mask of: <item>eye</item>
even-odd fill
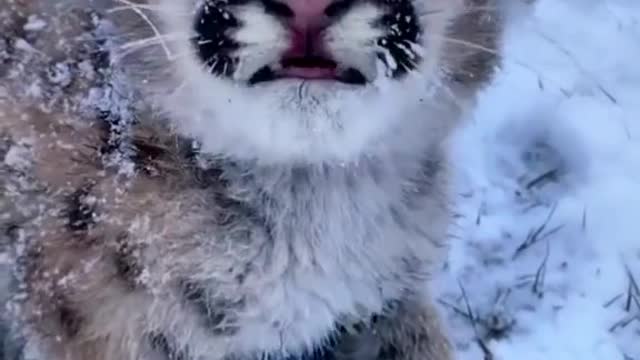
[[[329,17],[336,17],[341,16],[347,12],[352,5],[353,4],[353,0],[340,0],[334,2],[328,6],[325,10],[325,14]]]
[[[290,7],[285,4],[278,1],[272,0],[262,0],[266,12],[274,15],[280,17],[286,18],[290,18],[294,16],[294,12],[292,11]]]

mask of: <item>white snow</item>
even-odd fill
[[[484,93],[469,125],[455,138],[456,162],[459,172],[458,225],[455,229],[448,265],[436,279],[437,297],[453,335],[459,359],[556,360],[640,360],[640,290],[630,286],[632,276],[640,283],[640,0],[540,0],[531,14],[523,14],[510,25],[505,46],[506,60],[496,82]],[[516,250],[537,230],[534,242],[520,251]],[[486,352],[480,349],[478,338],[486,345]],[[470,322],[468,307],[474,316]]]
[[[26,31],[38,31],[42,30],[47,26],[47,22],[45,20],[41,19],[36,15],[30,15],[27,22],[22,28]]]

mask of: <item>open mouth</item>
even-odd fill
[[[335,81],[353,85],[365,85],[367,81],[364,75],[356,69],[352,68],[344,68],[334,61],[328,58],[320,56],[304,56],[300,57],[286,57],[281,60],[279,66],[266,66],[257,71],[248,81],[252,85],[265,82],[274,81],[281,79],[297,79],[323,81]]]

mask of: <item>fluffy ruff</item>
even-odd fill
[[[376,352],[396,351],[401,358],[421,358],[446,359],[448,350],[436,318],[421,289],[429,263],[437,259],[444,232],[446,214],[439,183],[443,169],[429,158],[400,189],[398,203],[379,198],[348,205],[341,197],[375,196],[375,187],[388,182],[390,174],[375,164],[359,173],[351,169],[263,169],[261,174],[240,165],[214,162],[203,169],[188,143],[175,136],[160,135],[159,129],[134,131],[129,149],[136,176],[122,176],[103,161],[109,152],[109,134],[106,128],[61,116],[4,104],[1,129],[6,149],[2,168],[3,214],[15,215],[2,221],[16,243],[24,241],[27,250],[20,255],[20,276],[27,298],[19,311],[32,334],[26,337],[44,342],[51,359],[137,359],[154,355],[217,358],[287,357],[293,355],[313,357],[328,352],[355,359],[376,357]],[[433,219],[429,227],[414,214],[417,210]],[[416,330],[430,341],[409,338]],[[361,214],[353,208],[341,209],[336,205],[362,207]],[[362,358],[350,352],[373,351]],[[337,241],[339,236],[350,236],[349,242]],[[404,240],[426,236],[419,242]],[[317,195],[327,200],[317,205]]]

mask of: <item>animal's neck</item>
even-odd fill
[[[421,149],[415,153],[409,154],[387,154],[383,156],[364,156],[356,161],[347,163],[337,162],[284,164],[264,166],[243,162],[224,167],[225,178],[236,186],[254,189],[256,193],[276,199],[286,199],[293,203],[300,201],[327,201],[334,194],[343,192],[355,197],[364,191],[371,196],[375,196],[379,192],[385,192],[388,197],[393,197],[393,193],[401,190],[413,179],[417,180],[426,163],[432,160],[434,155],[438,153],[437,149]],[[341,199],[342,202],[350,199]]]
[[[353,253],[377,240],[380,248],[385,247],[384,238],[439,238],[444,235],[426,228],[433,216],[433,223],[446,222],[440,218],[446,197],[446,163],[443,141],[457,122],[458,112],[457,104],[444,102],[436,104],[429,102],[417,113],[410,114],[379,139],[373,140],[358,158],[347,162],[327,161],[320,163],[287,163],[259,165],[257,161],[243,161],[227,162],[223,169],[223,176],[229,185],[227,194],[245,209],[252,209],[251,216],[267,226],[271,235],[286,242],[291,250],[301,245],[312,248],[299,251],[304,254],[322,251],[337,253],[348,248]]]
[[[230,182],[245,187],[254,189],[262,195],[285,201],[290,205],[302,202],[329,202],[337,194],[345,195],[339,202],[357,201],[359,195],[367,199],[378,197],[389,200],[397,199],[408,186],[418,186],[424,177],[424,169],[442,160],[443,142],[456,122],[460,112],[456,104],[450,104],[443,100],[442,104],[420,107],[416,112],[404,114],[405,118],[380,138],[372,140],[361,152],[360,156],[347,160],[328,160],[321,162],[289,162],[262,164],[256,160],[230,161],[224,171]]]
[[[226,167],[224,175],[229,182],[231,196],[253,208],[267,222],[271,224],[273,230],[286,237],[305,237],[318,240],[324,238],[341,239],[347,231],[356,234],[363,234],[396,216],[405,216],[407,212],[421,210],[407,205],[411,201],[410,197],[419,198],[428,192],[443,165],[438,150],[424,148],[415,153],[390,154],[374,157],[362,157],[359,161],[345,164],[336,163],[283,165],[264,167],[243,164]]]

